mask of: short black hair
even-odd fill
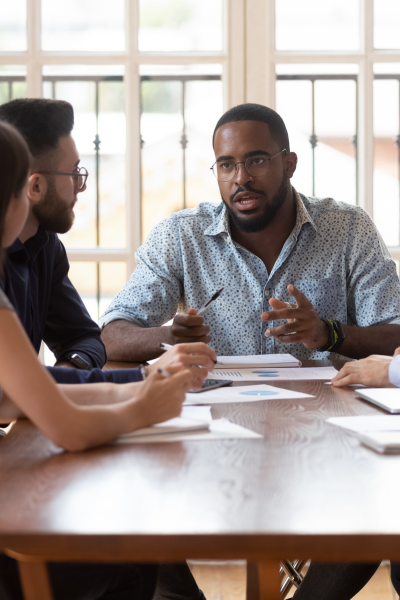
[[[16,99],[4,104],[0,105],[0,119],[7,122],[15,127],[22,135],[28,144],[31,154],[35,159],[50,152],[56,148],[60,137],[69,135],[73,129],[74,123],[74,113],[72,105],[66,101],[36,98],[29,98],[27,99]]]
[[[257,121],[266,123],[269,127],[272,137],[277,143],[281,149],[286,149],[288,153],[290,150],[289,138],[286,126],[283,120],[277,112],[263,105],[252,103],[246,103],[234,107],[225,112],[219,120],[215,128],[213,136],[213,147],[216,131],[222,126],[228,123],[233,122],[250,120],[251,121]]]

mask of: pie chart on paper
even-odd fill
[[[279,371],[269,371],[255,370],[257,371],[252,371],[252,373],[257,375],[258,377],[263,378],[278,378],[279,376]]]

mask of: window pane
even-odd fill
[[[356,155],[354,143],[356,132],[356,83],[352,81],[315,81],[315,130],[318,140],[315,150],[315,195],[322,197],[331,197],[337,200],[348,202],[352,204],[356,204]]]
[[[125,0],[112,0],[112,10],[109,0],[66,0],[42,0],[42,49],[50,51],[121,51],[125,50]]]
[[[356,130],[356,82],[352,79],[342,79],[351,75],[356,76],[357,69],[355,65],[277,65],[277,82],[276,86],[277,100],[277,110],[285,121],[289,134],[291,149],[298,154],[298,165],[292,181],[297,190],[307,195],[328,196],[351,203],[356,203],[356,154],[354,145]],[[313,144],[314,146],[314,167],[313,164]]]
[[[164,68],[163,80],[156,80],[157,75],[145,76],[149,79],[142,80],[141,89],[142,115],[141,119],[142,149],[142,240],[146,238],[151,229],[164,217],[175,211],[194,206],[201,201],[220,201],[217,183],[210,169],[214,161],[214,154],[212,150],[212,136],[215,125],[222,112],[222,85],[219,75],[212,74],[199,76],[185,73],[189,79],[177,80],[178,75],[166,75]]]
[[[374,46],[378,49],[400,49],[400,39],[399,35],[400,25],[400,4],[398,0],[374,0]]]
[[[17,98],[22,98],[26,97],[26,70],[25,66],[18,66],[0,65],[0,104],[4,103]]]
[[[139,27],[139,51],[222,51],[223,47],[222,24],[223,0],[139,0],[139,7],[140,18]]]
[[[106,310],[113,299],[121,290],[127,282],[127,265],[123,262],[104,262],[100,264],[100,297],[99,316]]]
[[[26,0],[12,0],[12,3],[8,0],[0,0],[0,52],[23,51],[27,51],[27,38],[26,34],[27,20],[27,9]]]
[[[296,171],[292,179],[292,183],[296,189],[306,195],[312,195],[313,191],[313,183],[312,150],[309,140],[312,130],[312,122],[311,81],[304,81],[278,80],[276,83],[276,110],[282,117],[286,125],[288,131],[290,143],[290,149],[298,154],[298,163]]]
[[[141,85],[141,100],[142,104],[141,127],[141,134],[143,142],[142,151],[142,239],[145,240],[148,234],[155,224],[170,213],[183,208],[183,164],[181,140],[182,132],[182,84],[178,81],[143,81]]]
[[[217,181],[210,169],[215,160],[212,144],[212,136],[216,123],[223,113],[222,92],[222,81],[193,81],[186,83],[185,102],[185,115],[187,142],[186,153],[186,205],[193,208],[200,202],[220,202],[221,200]]]
[[[79,74],[71,75],[71,66],[64,68],[57,67],[57,74],[49,67],[44,68],[44,96],[67,100],[73,105],[75,114],[75,124],[73,134],[81,159],[81,165],[87,168],[89,175],[86,191],[78,195],[78,201],[75,208],[75,221],[71,231],[61,237],[66,247],[85,248],[98,246],[105,247],[126,247],[125,142],[126,130],[124,106],[124,86],[123,75],[106,75],[104,66],[101,74],[98,67],[86,67],[86,75],[81,67]],[[70,80],[75,76],[77,80]]]
[[[276,0],[276,50],[314,50],[318,51],[331,50],[358,50],[360,46],[359,11],[359,0],[335,0],[335,2],[323,2],[317,0]]]
[[[399,232],[399,191],[399,148],[396,142],[400,144],[399,131],[399,80],[394,80],[379,79],[374,81],[374,134],[375,138],[374,155],[374,199],[373,210],[374,220],[387,245],[396,246],[400,245]]]

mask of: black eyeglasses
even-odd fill
[[[76,169],[76,171],[69,173],[54,171],[44,171],[46,170],[37,171],[38,174],[53,175],[60,175],[71,176],[73,179],[75,188],[79,191],[83,189],[86,184],[87,179],[89,174],[86,168],[81,167]]]
[[[231,181],[235,176],[238,170],[237,164],[238,165],[243,163],[247,171],[252,177],[259,177],[265,175],[268,170],[269,162],[274,158],[283,152],[287,154],[287,149],[282,149],[282,150],[270,158],[264,155],[256,155],[247,158],[245,162],[241,161],[236,163],[232,161],[217,161],[211,168],[215,176],[219,181],[226,182]]]

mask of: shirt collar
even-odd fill
[[[230,237],[230,230],[229,221],[228,217],[227,210],[223,202],[218,206],[218,210],[216,218],[212,224],[204,230],[204,235],[215,236],[224,233]]]
[[[307,198],[303,195],[298,193],[296,189],[292,187],[296,202],[296,222],[294,230],[298,233],[300,231],[302,226],[306,223],[310,223],[311,226],[316,230],[315,224],[309,212],[306,207],[305,202],[308,204]]]
[[[40,250],[49,242],[49,233],[39,226],[38,230],[35,235],[30,238],[23,243],[18,239],[8,248],[7,253],[10,258],[23,261],[21,262],[28,262],[29,258],[35,259]]]

